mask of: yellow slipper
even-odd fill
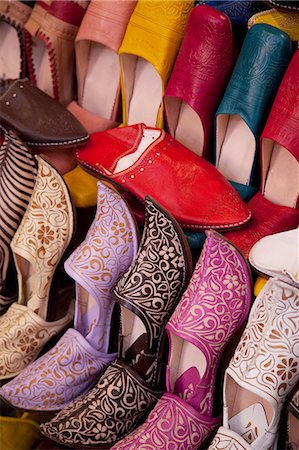
[[[79,166],[64,175],[64,180],[66,183],[70,192],[73,202],[76,207],[82,208],[86,208],[91,207],[96,205],[97,201],[97,184],[98,178],[91,175],[85,171]]]
[[[279,11],[275,9],[271,9],[256,14],[251,17],[248,23],[248,28],[250,28],[254,25],[260,23],[265,23],[273,26],[280,29],[288,34],[291,40],[295,42],[299,41],[299,13],[287,12]]]
[[[149,126],[163,128],[163,111],[162,100],[166,83],[169,77],[183,37],[186,23],[194,2],[189,0],[178,0],[174,2],[167,0],[157,1],[139,0],[129,22],[123,41],[119,50],[121,71],[121,85],[123,108],[123,124],[130,125],[141,122]]]
[[[34,448],[37,441],[41,436],[39,429],[39,424],[33,420],[29,419],[29,413],[25,413],[20,417],[12,417],[0,416],[0,448],[7,450],[29,450]]]

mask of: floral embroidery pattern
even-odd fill
[[[134,221],[126,204],[120,195],[99,182],[98,187],[98,205],[96,215],[84,241],[72,254],[65,263],[65,270],[75,277],[77,282],[77,296],[75,329],[68,330],[55,347],[32,364],[17,377],[3,387],[3,396],[7,399],[16,407],[34,410],[57,410],[61,409],[80,394],[87,391],[94,383],[106,366],[117,357],[117,353],[108,353],[110,337],[111,319],[114,303],[111,297],[111,290],[121,276],[129,267],[136,255],[138,245]],[[91,297],[93,297],[91,306],[88,297],[82,305],[80,283],[83,283]],[[50,388],[51,396],[51,401],[44,395],[45,387]],[[42,232],[49,233],[49,227],[44,227]]]

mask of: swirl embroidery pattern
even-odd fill
[[[137,239],[134,221],[125,203],[119,194],[99,182],[98,187],[98,201],[96,215],[84,241],[72,254],[65,263],[65,269],[77,282],[77,296],[75,322],[75,329],[70,329],[60,340],[55,347],[32,364],[18,377],[2,388],[3,396],[15,406],[33,410],[58,410],[91,387],[104,369],[110,363],[117,357],[117,353],[109,353],[111,319],[114,303],[111,297],[111,290],[120,277],[131,264],[137,252]],[[91,295],[84,295],[83,285],[86,289],[85,292]]]
[[[119,360],[108,368],[103,376],[94,389],[85,396],[72,403],[51,421],[43,426],[43,431],[52,438],[60,442],[70,444],[87,444],[96,446],[102,443],[114,443],[136,428],[145,414],[154,404],[162,393],[157,390],[157,372],[160,367],[159,354],[166,323],[185,287],[189,276],[189,253],[178,226],[164,211],[150,199],[146,197],[146,222],[140,246],[135,262],[124,275],[114,290],[116,300],[124,307],[128,308],[144,322],[147,333],[144,346],[139,354],[144,353],[146,358],[154,362],[146,373],[138,370],[125,362]]]
[[[146,204],[147,217],[144,232],[135,263],[125,274],[114,289],[115,300],[135,313],[143,322],[147,331],[148,348],[144,350],[147,356],[157,358],[156,354],[167,322],[185,288],[189,276],[187,264],[188,258],[178,230],[171,219],[161,212],[153,202],[147,199]],[[146,375],[145,380],[154,386],[156,382],[155,377],[156,367],[154,364]]]
[[[147,409],[153,406],[157,399],[157,392],[149,389],[140,378],[136,377],[127,365],[122,362],[115,362],[108,367],[95,388],[90,391],[86,397],[82,396],[73,403],[69,405],[60,413],[49,422],[41,425],[42,431],[51,438],[68,445],[81,444],[92,446],[96,446],[100,444],[113,444],[117,438],[122,438],[140,423]]]
[[[112,450],[151,450],[171,448],[173,450],[193,450],[205,440],[211,431],[211,422],[204,417],[199,417],[188,408],[178,399],[174,396],[170,394],[165,394],[155,407],[146,421],[134,432],[117,444]]]
[[[61,319],[54,321],[47,321],[49,302],[49,294],[54,272],[72,236],[73,230],[73,214],[71,201],[64,180],[54,168],[41,158],[37,156],[38,166],[36,181],[28,207],[11,243],[11,247],[14,253],[19,280],[19,296],[18,305],[13,305],[1,319],[6,325],[1,327],[0,342],[2,372],[0,374],[0,378],[8,378],[16,375],[35,359],[43,346],[50,338],[68,325],[71,319],[70,311]]]
[[[276,279],[269,279],[263,290],[259,295],[250,313],[248,324],[227,370],[235,379],[245,380],[249,390],[251,385],[260,391],[262,396],[271,400],[275,399],[278,404],[284,402],[286,396],[296,383],[299,377],[299,323],[298,319],[299,301],[299,289]]]

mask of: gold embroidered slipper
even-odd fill
[[[13,304],[0,319],[0,380],[8,379],[17,375],[35,359],[48,341],[69,325],[72,319],[72,305],[65,305],[65,299],[59,305],[59,294],[55,290],[54,278],[57,274],[60,261],[73,235],[74,223],[74,218],[72,205],[68,190],[62,177],[50,164],[40,157],[36,157],[38,162],[38,170],[35,186],[28,207],[11,243],[12,250],[17,270],[19,292],[17,304]],[[68,311],[63,310],[62,306],[68,306]],[[57,317],[59,311],[61,316]]]

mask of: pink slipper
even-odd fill
[[[177,308],[166,327],[170,342],[169,363],[167,373],[167,393],[163,395],[145,422],[134,432],[114,446],[113,450],[144,450],[155,448],[186,450],[198,449],[210,435],[220,420],[220,417],[213,417],[213,402],[215,382],[218,365],[225,347],[246,319],[249,310],[251,297],[251,284],[250,275],[245,260],[232,244],[225,240],[215,231],[207,231],[205,245],[188,287]]]

